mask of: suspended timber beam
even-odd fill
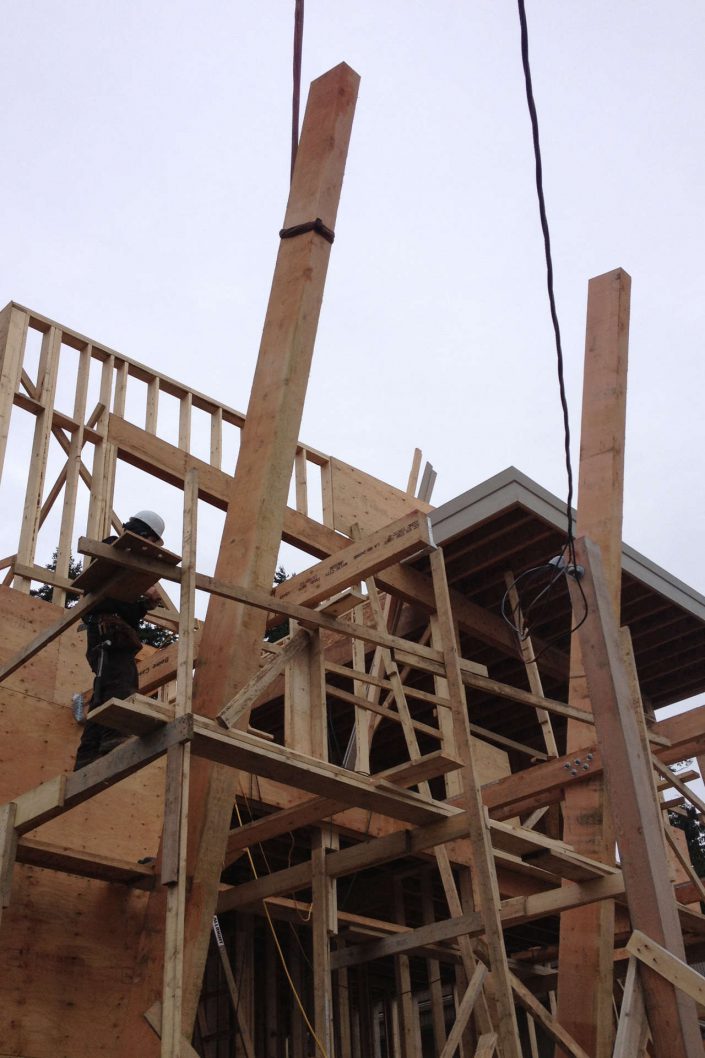
[[[283,229],[281,241],[236,470],[228,498],[228,507],[215,574],[217,579],[267,591],[273,582],[331,244],[324,232],[334,230],[359,81],[359,77],[343,63],[312,84]],[[236,785],[236,772],[195,759],[192,767],[187,870],[190,882],[184,934],[185,953],[183,1011],[184,1035],[190,1036],[196,1013]],[[204,624],[193,692],[194,709],[210,716],[235,696],[257,670],[267,614],[228,600],[211,598]],[[149,1058],[157,1052],[141,1017],[158,996],[158,967],[161,961],[161,938],[153,929],[163,914],[163,894],[151,893],[141,943],[139,964],[143,970],[131,989],[121,1052],[128,1058],[137,1053]],[[246,714],[238,723],[247,726]]]

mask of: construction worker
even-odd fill
[[[137,692],[139,684],[135,658],[142,645],[139,633],[140,624],[146,613],[160,602],[158,590],[154,586],[133,602],[129,602],[108,598],[101,601],[84,619],[87,635],[87,659],[95,676],[89,711],[114,697],[124,699]],[[126,736],[115,730],[88,719],[85,724],[74,766],[74,772],[110,752],[125,740]],[[161,516],[151,510],[141,510],[124,523],[124,530],[161,545],[165,522]],[[102,542],[112,544],[119,538],[111,535]]]

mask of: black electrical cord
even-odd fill
[[[559,556],[550,563],[525,571],[515,582],[515,587],[524,577],[549,569],[554,573],[547,585],[528,604],[522,617],[522,628],[517,628],[516,621],[508,618],[506,605],[509,591],[505,592],[501,604],[502,617],[510,625],[521,640],[527,639],[529,632],[528,616],[539,602],[547,597],[558,579],[565,573],[575,576],[583,600],[584,610],[582,617],[571,630],[571,636],[580,627],[587,617],[587,602],[580,580],[575,553],[575,542],[572,504],[574,487],[570,447],[571,440],[568,405],[565,387],[563,350],[555,297],[553,267],[550,236],[543,186],[543,175],[537,112],[533,92],[529,55],[528,32],[524,0],[517,0],[521,33],[521,51],[527,102],[531,121],[535,166],[535,178],[546,265],[546,283],[555,341],[560,400],[563,414],[565,460],[567,476],[567,541]],[[533,660],[534,662],[548,647],[548,643]],[[563,561],[567,550],[568,562]],[[516,615],[513,609],[512,618]]]
[[[528,33],[524,0],[518,0],[518,6],[521,30],[521,50],[527,101],[531,120],[535,165],[536,186],[546,263],[546,282],[556,347],[558,379],[564,426],[564,438],[565,456],[568,484],[567,509],[567,535],[571,561],[575,564],[572,504],[573,496],[573,475],[570,451],[570,433],[569,416],[564,377],[564,365],[561,336],[555,300],[551,246],[543,186],[542,164],[537,113],[533,93],[529,56]]]
[[[290,180],[292,180],[299,141],[299,122],[300,102],[304,13],[304,0],[295,0],[293,59],[292,115]]]
[[[501,601],[501,616],[521,641],[525,641],[530,636],[530,629],[525,615],[543,598],[547,598],[555,583],[566,574],[566,566],[563,558],[568,547],[567,542],[557,558],[548,563],[526,570],[515,579],[512,586],[516,588],[521,581],[533,575],[552,572],[549,582],[528,605],[526,613],[522,613],[521,627],[515,617],[522,607],[518,601],[508,614],[507,602],[509,598],[510,588],[505,592]],[[531,658],[526,659],[526,663],[535,663],[557,642],[562,638],[563,632],[550,638]],[[582,616],[570,630],[571,637],[580,627],[587,617],[587,602],[578,576],[576,577],[584,604]]]

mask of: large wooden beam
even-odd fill
[[[177,487],[182,487],[188,470],[197,469],[200,498],[222,510],[226,510],[233,479],[231,475],[113,414],[109,416],[108,441],[115,446],[120,459]],[[314,556],[324,558],[346,543],[346,538],[293,508],[286,507],[282,532],[284,540]]]
[[[530,810],[537,805],[553,803],[561,798],[565,787],[587,781],[591,775],[603,773],[601,753],[595,744],[588,744],[577,751],[582,765],[571,768],[575,757],[566,756],[519,771],[482,787],[483,801],[497,819],[511,817]],[[461,814],[439,824],[393,833],[345,850],[345,856],[354,853],[359,862],[355,870],[381,863],[408,854],[418,853],[437,844],[467,836],[467,824]],[[231,832],[226,855],[226,865],[246,847],[328,818],[342,809],[343,805],[330,799],[314,798],[287,808],[283,808]],[[663,762],[671,763],[705,749],[705,705],[658,723],[655,735],[661,744],[656,751]],[[367,834],[367,817],[359,822],[358,835]],[[281,892],[296,889],[298,882],[283,883]],[[348,816],[343,823],[354,833],[356,828],[352,819]],[[335,853],[328,860],[330,869],[339,854]],[[232,890],[223,896],[229,901],[234,896]]]
[[[331,245],[324,229],[334,230],[359,81],[359,77],[343,63],[312,84],[282,232],[294,235],[281,240],[259,353],[215,574],[219,580],[268,591],[273,581]],[[184,1034],[190,1036],[197,1007],[237,779],[237,772],[199,760],[192,766],[187,871],[191,882],[186,912],[183,1017]],[[256,673],[266,622],[265,612],[214,596],[210,601],[203,629],[193,694],[194,709],[212,717]],[[163,894],[151,893],[140,949],[139,972],[130,993],[121,1053],[126,1056],[155,1054],[154,1040],[144,1026],[142,1014],[157,999],[162,946],[156,925],[162,915]]]
[[[580,586],[569,576],[568,581],[575,612],[580,612],[584,597],[588,610],[579,631],[582,656],[595,719],[595,724],[602,751],[605,785],[611,802],[632,926],[685,962],[683,940],[664,850],[659,809],[653,790],[650,760],[640,738],[612,602],[603,578],[599,551],[588,539],[580,538],[576,548],[578,562],[586,569]],[[694,1003],[660,975],[644,965],[640,972],[655,1052],[674,1058],[701,1058],[703,1051]]]
[[[340,877],[406,856],[418,855],[436,846],[467,837],[469,832],[467,815],[460,813],[437,822],[420,825],[411,830],[398,831],[379,838],[364,841],[343,850],[329,854],[326,861],[327,872],[333,877]],[[510,826],[500,825],[490,821],[490,830],[494,852],[504,848],[514,856],[530,854],[532,866],[538,859],[542,866],[566,877],[581,881],[616,875],[616,868],[607,869],[602,864],[575,856],[570,850],[559,851],[561,846],[542,835]],[[254,882],[247,882],[221,893],[218,910],[225,911],[254,905],[264,897],[291,892],[309,887],[311,878],[311,865],[306,862],[268,875]],[[243,846],[254,845],[262,835],[249,824],[243,828]],[[287,811],[284,811],[292,830],[299,824]],[[238,836],[238,830],[232,832],[233,838]],[[238,841],[234,847],[243,847]]]
[[[343,948],[332,955],[332,968],[357,965],[370,960],[400,953],[417,951],[428,946],[456,939],[461,936],[481,936],[484,932],[484,922],[480,912],[473,911],[462,915],[419,927],[382,939]],[[566,910],[619,896],[625,891],[622,875],[613,876],[588,882],[568,885],[528,896],[511,898],[500,905],[500,916],[503,927],[508,928],[557,914]]]
[[[458,809],[443,802],[435,801],[375,776],[364,776],[305,753],[269,742],[243,731],[224,730],[214,722],[199,715],[193,715],[193,754],[198,757],[265,778],[270,778],[344,804],[352,805],[418,825],[460,814]],[[170,719],[170,710],[139,696],[128,700],[113,699],[92,711],[96,721],[126,733],[145,733],[165,724],[165,720]]]
[[[403,652],[416,659],[415,663],[421,668],[420,659],[425,659],[424,667],[439,665],[442,659],[440,652],[419,643],[379,631],[369,625],[355,623],[328,616],[324,609],[318,610],[284,600],[277,601],[271,592],[238,584],[231,584],[217,577],[195,574],[195,587],[225,600],[233,600],[267,613],[276,613],[297,621],[304,626],[320,628],[347,637],[354,635],[370,643]],[[95,557],[108,557],[113,562],[128,569],[151,570],[158,577],[175,582],[181,582],[182,571],[164,563],[147,559],[114,549],[112,545],[108,545],[81,537],[78,543],[78,552]],[[485,672],[484,666],[463,660],[463,670],[472,674]],[[527,692],[505,686],[504,695],[513,698],[517,696],[523,701]],[[28,659],[24,656],[10,663],[13,670]],[[495,693],[499,693],[504,685],[496,684]],[[3,675],[9,669],[9,665],[2,670]],[[568,708],[556,703],[559,709]],[[54,630],[52,638],[60,633]],[[83,599],[72,611],[82,604]],[[33,648],[34,653],[41,647]],[[91,597],[97,599],[97,593]]]
[[[354,540],[349,546],[334,553],[330,559],[323,561],[282,583],[276,591],[277,598],[312,606],[365,579],[378,571],[415,554],[421,555],[433,547],[429,517],[421,511],[414,510],[365,538]]]
[[[199,471],[199,497],[225,510],[232,480],[231,476],[116,416],[110,415],[109,442],[115,445],[121,459],[181,488],[188,469],[194,467]],[[499,616],[471,601],[458,591],[452,590],[451,596],[455,618],[463,630],[510,656],[521,656],[511,629]],[[319,558],[325,558],[348,545],[347,539],[332,529],[291,508],[286,508],[281,539]],[[431,579],[423,573],[408,566],[397,565],[381,571],[376,578],[381,588],[431,613],[435,606]],[[565,679],[568,673],[568,659],[561,651],[542,642],[534,636],[533,644],[536,652],[541,654],[541,668],[556,678]]]
[[[613,610],[618,619],[621,583],[622,513],[630,278],[621,268],[590,280],[588,291],[577,523],[578,531],[593,538],[603,551],[607,586]],[[578,1043],[595,1058],[611,1058],[613,1040],[612,1024],[614,904],[608,902],[564,915],[561,919],[558,1001],[558,1020]],[[614,861],[614,838],[601,775],[566,791],[564,806],[564,837],[576,850],[592,858]],[[584,677],[579,643],[572,638],[569,705],[588,710],[592,707]],[[568,721],[567,752],[579,749],[591,736],[583,723]]]

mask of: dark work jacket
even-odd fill
[[[108,597],[99,602],[90,611],[85,622],[87,627],[87,645],[89,651],[100,643],[100,639],[96,624],[91,622],[91,617],[103,614],[115,615],[121,618],[136,631],[139,631],[139,627],[142,620],[153,604],[144,597],[140,597],[134,602],[129,602]],[[112,544],[119,538],[112,534],[101,542],[108,544]]]

